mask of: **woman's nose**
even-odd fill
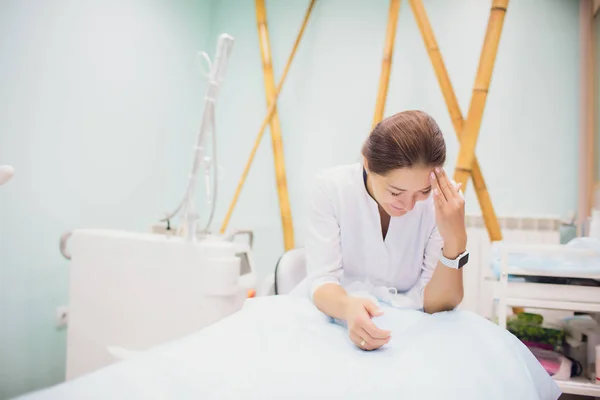
[[[410,211],[414,208],[416,202],[414,198],[412,198],[404,204],[403,207],[405,210]]]

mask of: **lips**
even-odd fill
[[[390,206],[393,210],[401,212],[404,212],[405,210],[405,209],[397,207],[392,204],[390,204]]]

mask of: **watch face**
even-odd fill
[[[467,254],[459,259],[458,267],[459,269],[463,267],[466,263],[467,264],[469,258],[469,254],[467,252]]]

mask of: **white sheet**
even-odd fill
[[[558,274],[563,273],[565,277],[585,276],[595,278],[600,275],[600,239],[588,237],[578,237],[567,243],[564,247],[570,249],[576,249],[592,251],[597,254],[591,256],[586,253],[579,255],[574,254],[564,255],[550,253],[532,250],[524,253],[510,253],[508,257],[508,263],[510,267],[515,267],[532,272],[541,271],[553,272]],[[496,242],[492,245],[491,264],[494,275],[499,278],[501,274],[501,253],[503,244],[500,242]]]
[[[242,311],[191,336],[154,349],[112,366],[59,386],[23,397],[30,400],[73,399],[312,399],[320,398],[335,399],[397,398],[405,400],[464,399],[557,400],[561,391],[527,349],[511,334],[479,316],[466,312],[441,313],[432,316],[416,311],[385,308],[385,315],[376,319],[379,326],[392,330],[392,341],[385,347],[375,352],[364,352],[350,343],[344,329],[332,323],[307,300],[285,296],[272,296],[249,300]]]

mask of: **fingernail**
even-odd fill
[[[436,187],[434,190],[434,194],[437,196],[439,193],[438,189]]]
[[[435,180],[435,176],[433,172],[431,172],[430,177],[431,180]]]
[[[440,173],[440,168],[438,167],[435,168],[436,173]]]

